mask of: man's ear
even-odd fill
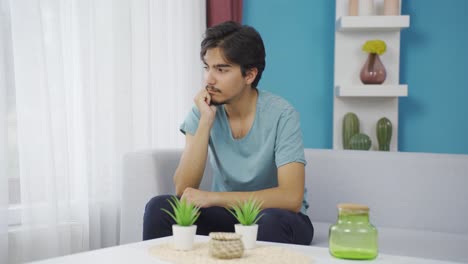
[[[253,83],[258,73],[258,69],[256,68],[251,68],[246,71],[246,76],[244,78],[247,84],[249,85]]]

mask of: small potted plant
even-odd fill
[[[381,84],[385,81],[386,77],[386,72],[385,68],[380,59],[379,56],[386,52],[386,43],[381,40],[369,40],[362,46],[362,50],[369,53],[368,57],[366,62],[361,70],[360,77],[361,81],[365,84]]]
[[[238,221],[240,223],[235,225],[235,233],[242,235],[241,239],[244,245],[244,249],[250,249],[254,248],[257,239],[258,227],[257,222],[263,215],[259,215],[262,210],[261,207],[263,203],[256,200],[251,197],[247,200],[243,202],[239,202],[236,204],[231,206],[231,209],[228,209]]]
[[[172,226],[173,236],[173,245],[175,249],[180,250],[186,251],[192,249],[197,227],[198,226],[194,225],[200,214],[200,208],[188,202],[184,199],[180,200],[174,196],[167,200],[169,201],[174,213],[173,213],[163,208],[160,209],[167,213],[173,218],[176,223]]]

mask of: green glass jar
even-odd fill
[[[369,221],[369,209],[366,205],[352,204],[338,204],[338,219],[337,223],[331,226],[329,230],[329,248],[330,254],[338,258],[351,259],[358,259],[367,260],[376,258],[378,254],[378,237],[377,230]]]

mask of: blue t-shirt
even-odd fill
[[[213,174],[212,191],[220,192],[239,191],[255,191],[278,186],[277,168],[288,163],[295,162],[306,164],[303,145],[299,114],[287,101],[280,97],[266,91],[258,90],[255,119],[251,128],[247,135],[239,139],[233,138],[226,112],[223,105],[217,107],[216,116],[210,133],[209,144],[210,162]],[[199,109],[195,105],[179,128],[184,133],[194,135],[198,127],[200,116]],[[306,199],[307,188],[305,189],[301,212],[305,214],[308,207]]]

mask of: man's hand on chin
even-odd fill
[[[197,189],[189,187],[184,190],[184,191],[181,197],[181,200],[186,198],[186,201],[194,204],[202,208],[210,207],[214,204],[212,200],[213,198],[213,194],[212,192],[204,191]]]

